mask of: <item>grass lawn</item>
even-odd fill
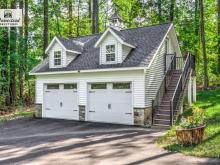
[[[33,116],[34,108],[32,107],[16,107],[14,111],[12,113],[5,115],[0,116],[0,123],[10,120],[11,120],[22,117],[29,117]]]
[[[215,90],[198,92],[197,97],[197,102],[192,106],[194,107],[198,107],[206,110],[207,117],[206,121],[205,138],[203,142],[201,144],[193,146],[185,147],[181,145],[177,144],[175,133],[175,127],[172,127],[164,136],[159,138],[156,142],[161,146],[168,150],[180,152],[184,154],[189,155],[205,157],[215,157],[220,158],[220,88],[219,88]],[[192,108],[188,108],[183,114],[183,116],[187,116],[191,114]]]

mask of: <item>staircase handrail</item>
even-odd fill
[[[191,66],[190,60],[191,58],[191,54],[188,53],[187,57],[185,61],[182,74],[181,74],[176,87],[173,94],[172,98],[170,102],[170,124],[172,127],[173,123],[173,119],[174,113],[177,107],[179,99],[180,99],[181,91],[183,91],[186,84],[186,81],[188,77]]]

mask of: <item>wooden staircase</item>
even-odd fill
[[[164,77],[154,100],[152,100],[152,126],[167,127],[172,126],[173,124],[176,120],[179,114],[179,111],[183,97],[184,91],[186,87],[187,81],[190,75],[191,70],[195,70],[195,66],[194,61],[195,61],[192,55],[188,54],[185,60],[181,57],[176,57],[175,54],[172,57],[168,68],[166,69]],[[181,62],[181,65],[177,64]]]
[[[155,114],[154,121],[154,125],[161,126],[170,126],[170,101],[172,98],[177,85],[177,84],[182,72],[181,70],[176,70],[172,72],[171,80],[170,84],[169,84],[166,92],[163,97],[161,104],[157,107]],[[175,111],[174,114],[174,121],[176,120],[177,114],[179,112]]]

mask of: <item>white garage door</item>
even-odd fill
[[[44,88],[44,111],[43,113],[44,117],[48,118],[67,119],[74,120],[78,120],[79,118],[79,114],[77,100],[77,84],[46,84]]]
[[[88,98],[88,108],[87,119],[90,121],[102,122],[113,123],[127,124],[132,125],[133,123],[133,115],[132,100],[132,96],[131,83],[93,83],[89,85]]]

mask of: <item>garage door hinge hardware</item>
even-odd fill
[[[49,91],[44,91],[47,92],[51,92]]]
[[[124,113],[127,114],[131,115],[133,113]]]
[[[73,91],[75,93],[78,91]]]
[[[46,108],[46,110],[50,110],[50,108]]]
[[[79,111],[77,110],[72,110],[75,111]]]
[[[95,91],[89,91],[89,93],[95,93]]]
[[[132,91],[125,91],[125,93],[132,93]]]
[[[88,112],[94,112],[96,111],[91,111],[91,110]]]

